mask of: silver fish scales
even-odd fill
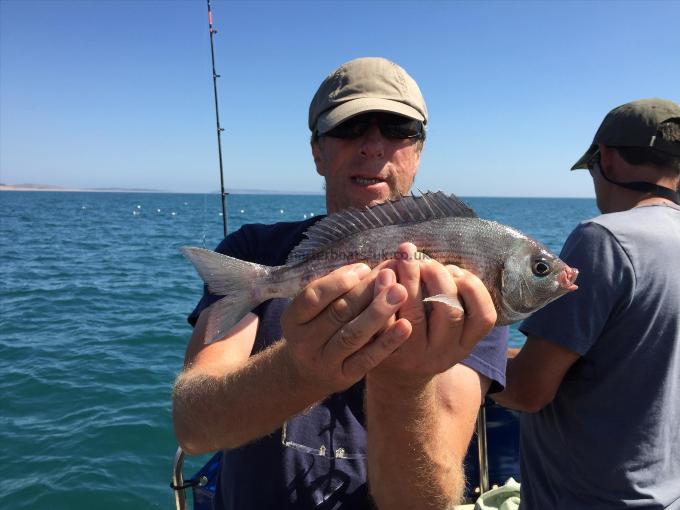
[[[225,296],[212,305],[208,322],[212,340],[220,338],[254,307],[271,298],[293,297],[310,282],[350,263],[365,262],[371,267],[396,255],[398,246],[405,241],[415,244],[419,252],[446,264],[455,264],[470,271],[481,279],[490,293],[498,314],[497,325],[509,324],[520,320],[539,308],[576,288],[574,284],[578,271],[568,266],[541,244],[508,226],[478,218],[472,209],[455,197],[436,192],[415,197],[407,196],[362,210],[348,209],[324,218],[307,230],[306,238],[291,252],[284,266],[265,266],[239,260],[205,249],[186,247],[181,249],[195,266],[212,294]],[[452,304],[445,296],[434,296],[427,299]]]

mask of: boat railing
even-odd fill
[[[209,478],[203,473],[207,465],[202,468],[194,477],[187,481],[184,481],[183,472],[185,453],[179,445],[176,451],[173,466],[172,480],[170,487],[174,490],[175,508],[178,510],[186,510],[187,506],[186,489],[194,489],[204,487],[209,484]],[[193,509],[196,510],[196,504]]]
[[[177,510],[186,510],[186,496],[185,491],[187,487],[184,485],[183,472],[183,467],[185,454],[181,447],[178,446],[176,452],[173,464],[173,470],[171,487],[174,491],[175,506]]]
[[[479,495],[483,494],[489,490],[489,468],[488,463],[487,436],[486,409],[483,402],[479,410],[476,424],[477,440],[477,448],[479,472]]]

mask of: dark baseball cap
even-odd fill
[[[415,80],[400,66],[384,58],[376,57],[366,57],[355,59],[343,64],[325,78],[310,103],[308,123],[310,131],[324,134],[351,117],[368,112],[384,112],[397,114],[420,121],[426,124],[428,115],[424,99]]]
[[[680,158],[680,144],[671,142],[658,136],[658,130],[661,124],[668,122],[680,122],[680,106],[672,101],[658,98],[651,98],[638,100],[619,106],[608,113],[597,131],[590,147],[585,153],[574,165],[571,170],[587,168],[589,162],[598,150],[598,143],[612,147],[628,147],[651,148]]]

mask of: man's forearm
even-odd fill
[[[527,391],[521,388],[541,388],[538,383],[531,383],[531,372],[517,369],[516,357],[509,357],[507,361],[506,376],[506,385],[503,391],[489,395],[496,403],[510,409],[523,412],[535,412],[540,409],[532,400],[535,396],[539,394],[537,390]]]
[[[183,449],[189,453],[196,454],[239,446],[270,433],[282,425],[285,420],[325,397],[318,389],[307,383],[293,368],[284,346],[284,340],[262,352],[250,357],[243,366],[234,371],[218,375],[205,370],[198,371],[189,368],[181,373],[176,382],[173,393],[173,417],[176,434]]]
[[[370,491],[379,509],[415,508],[422,509],[445,509],[457,504],[461,496],[464,482],[461,459],[446,439],[456,431],[445,430],[447,421],[442,414],[442,407],[438,401],[435,378],[428,383],[405,388],[400,391],[387,390],[368,376],[367,381],[366,402],[368,437],[368,470]]]
[[[579,358],[579,354],[547,339],[529,335],[522,349],[513,357],[508,359],[506,373],[506,385],[505,390],[491,396],[498,403],[509,408],[531,413],[539,411],[553,400],[565,375],[570,368]]]

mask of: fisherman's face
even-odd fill
[[[327,212],[332,213],[350,207],[362,208],[396,198],[409,193],[419,164],[422,144],[413,138],[389,138],[384,136],[374,120],[365,132],[355,138],[338,138],[331,136],[321,136],[317,143],[312,143],[312,150],[318,173],[325,178]]]

